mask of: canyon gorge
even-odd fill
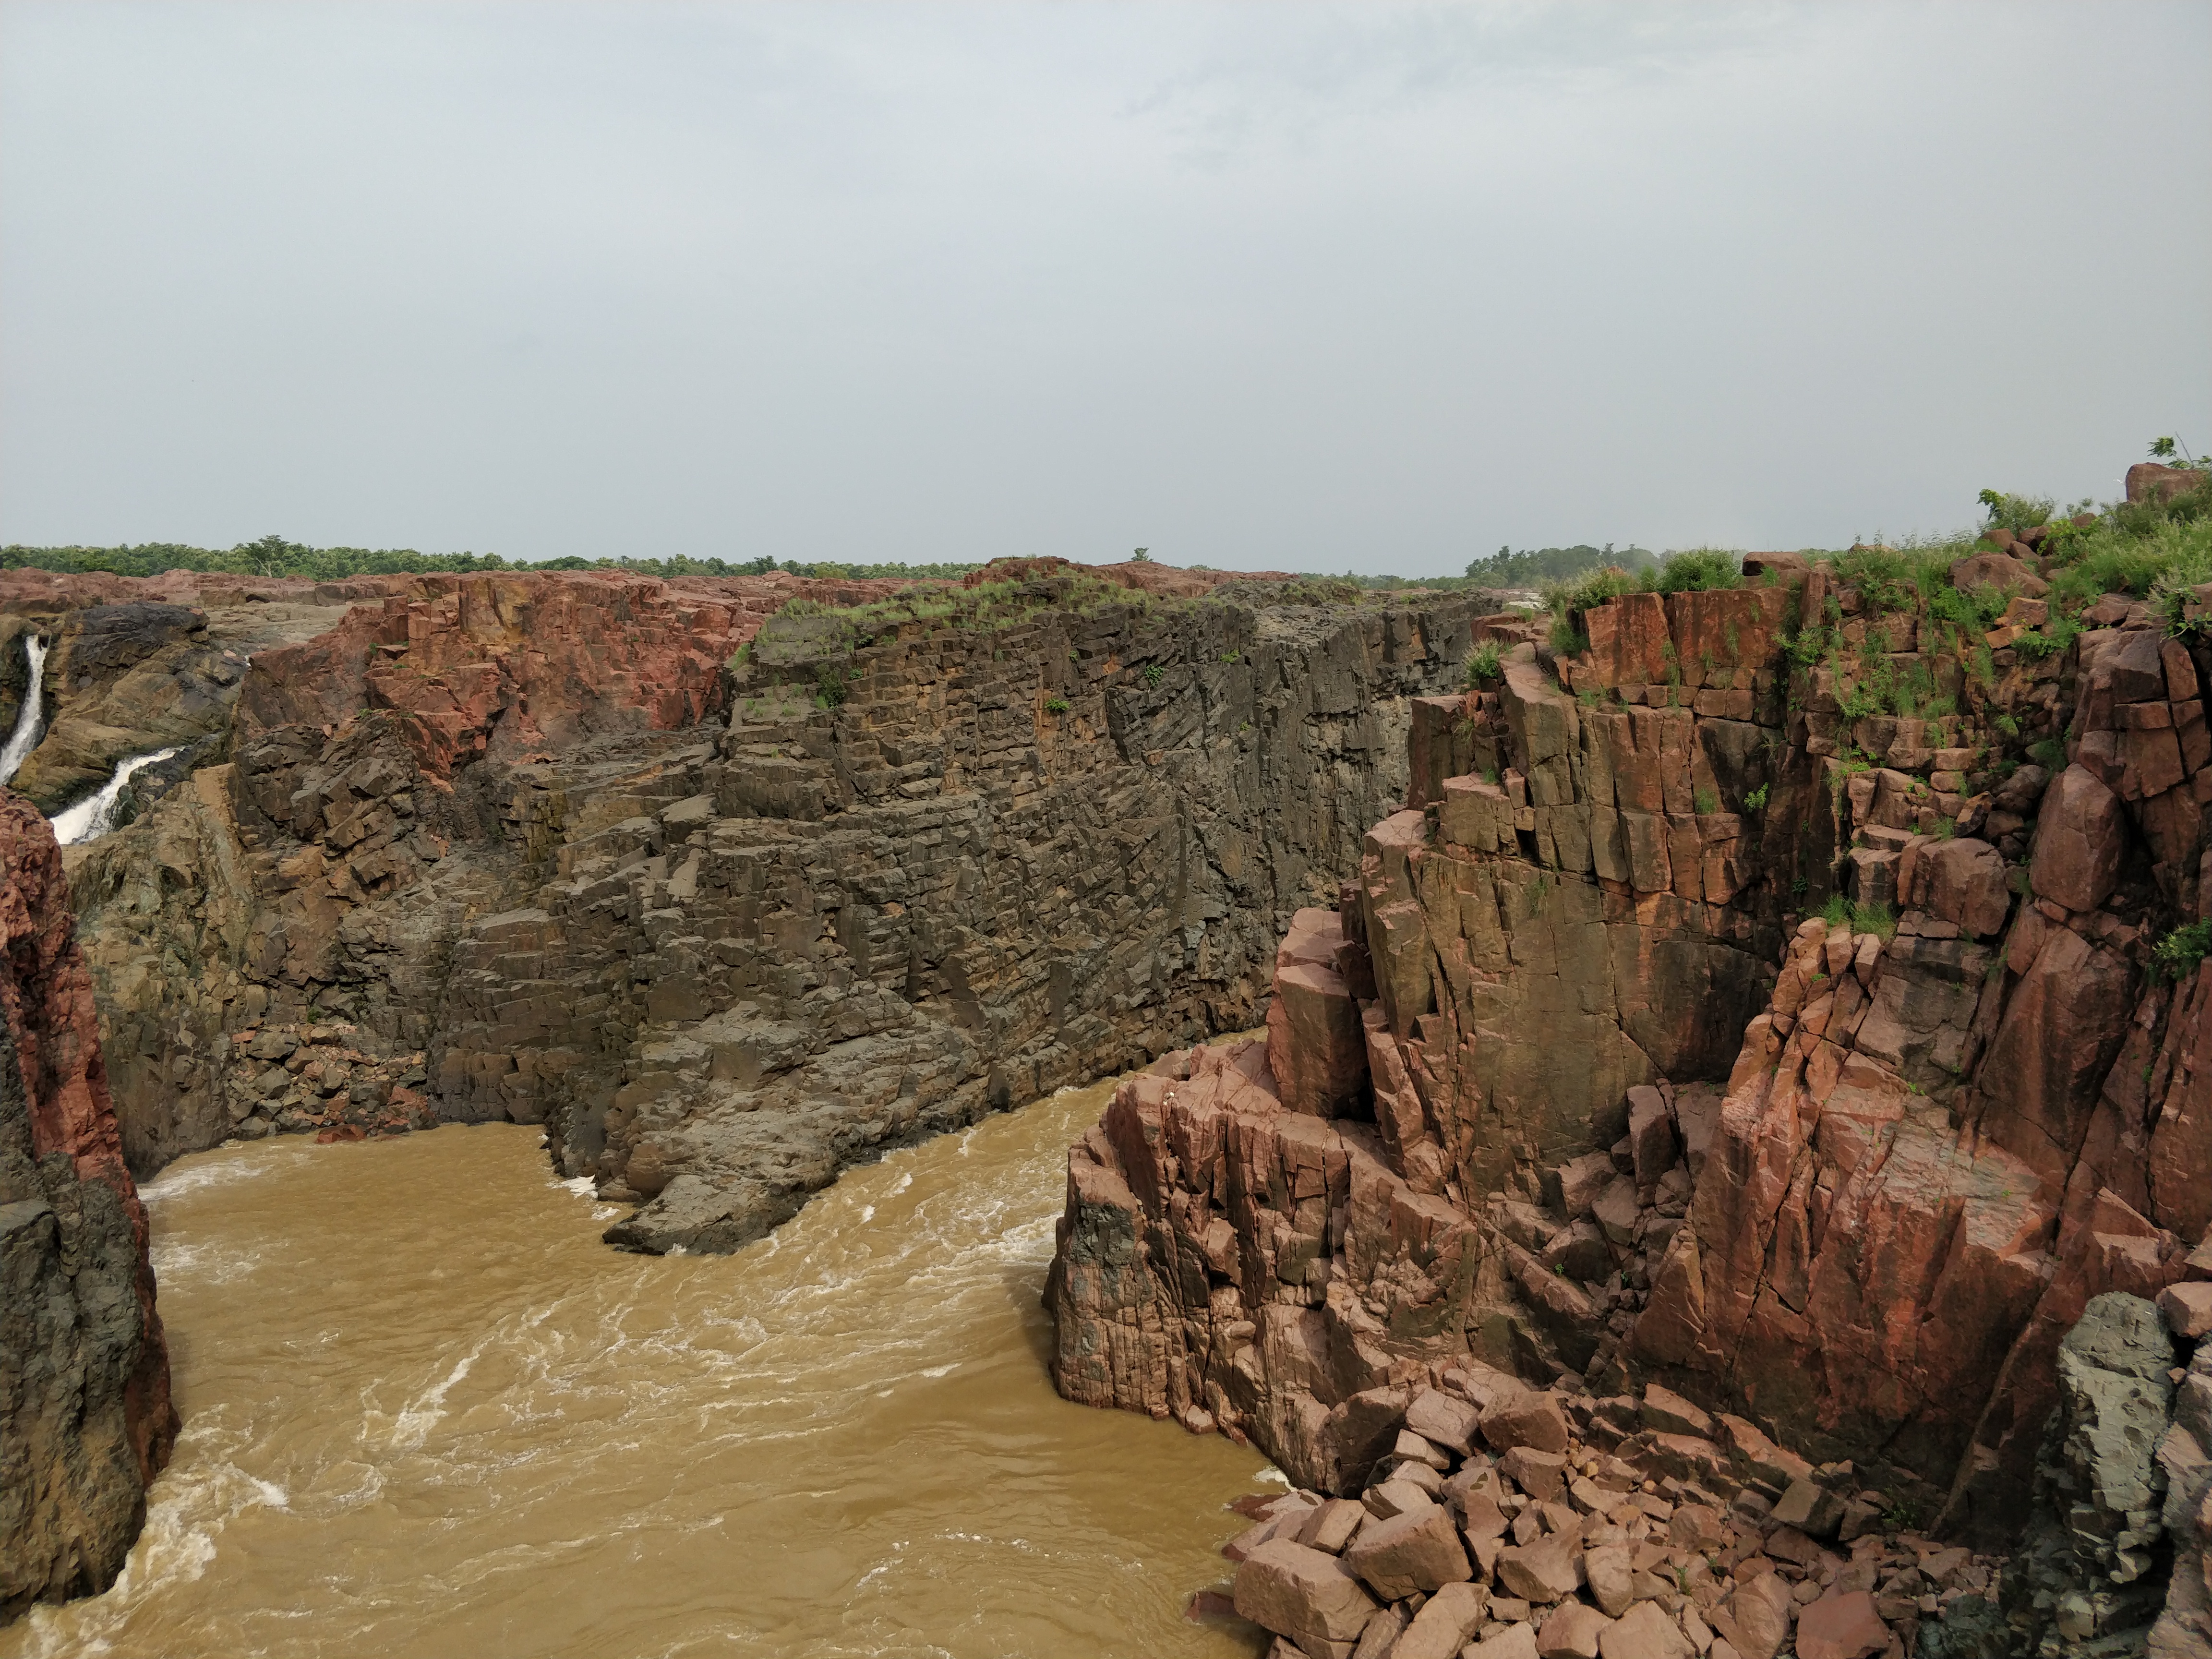
[[[2212,872],[2209,585],[2099,583],[2100,536],[2166,534],[2206,489],[2191,470],[2140,467],[2124,513],[2001,526],[1955,549],[1750,555],[1692,583],[1585,582],[1542,615],[1489,594],[1024,559],[946,583],[560,572],[305,579],[0,573],[0,725],[26,738],[0,811],[8,1043],[0,1092],[8,1413],[0,1613],[105,1589],[121,1571],[178,1431],[140,1184],[185,1161],[495,1124],[595,1204],[609,1261],[730,1255],[755,1273],[847,1176],[1108,1079],[1050,1150],[1054,1246],[1024,1285],[1057,1391],[1269,1458],[1291,1490],[1246,1503],[1222,1587],[1177,1583],[1210,1638],[1279,1659],[1776,1658],[2212,1653]]]

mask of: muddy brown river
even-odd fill
[[[552,1178],[535,1128],[452,1127],[396,1140],[324,1146],[287,1138],[185,1158],[146,1188],[184,1430],[122,1580],[106,1595],[33,1613],[0,1635],[0,1655],[488,1659],[512,1656],[1255,1656],[1262,1645],[1249,1627],[1192,1626],[1181,1614],[1190,1591],[1226,1578],[1218,1546],[1243,1524],[1224,1504],[1264,1483],[1260,1455],[1170,1425],[1068,1405],[1050,1389],[1040,1294],[1063,1194],[1065,1148],[1101,1111],[1109,1085],[1060,1096],[854,1171],[772,1237],[731,1257],[641,1259],[598,1243],[613,1210]]]

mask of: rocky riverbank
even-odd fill
[[[1146,1066],[1073,1154],[1051,1302],[1068,1396],[1173,1418],[1262,1446],[1315,1500],[1366,1500],[1408,1457],[1573,1552],[1634,1530],[1618,1503],[1577,1507],[1572,1482],[1673,1507],[1642,1516],[1632,1561],[1684,1507],[1720,1516],[1701,1548],[1789,1586],[1791,1607],[1869,1595],[1891,1637],[1948,1629],[1947,1591],[2033,1584],[2008,1631],[2126,1641],[2154,1583],[2194,1642],[2203,1605],[2169,1584],[2203,1524],[2186,1426],[2211,1263],[2212,1110],[2202,1100],[2212,588],[2100,592],[2075,520],[1993,529],[1985,545],[1926,556],[1760,556],[1674,592],[1581,590],[1546,629],[1482,597],[1047,561],[998,566],[956,586],[599,573],[375,578],[281,593],[25,578],[7,616],[46,641],[54,702],[27,776],[177,738],[189,766],[134,822],[66,856],[112,1066],[114,1151],[144,1174],[191,1150],[307,1132],[329,1139],[489,1118],[543,1126],[557,1171],[623,1208],[607,1237],[635,1251],[729,1250],[759,1237],[855,1163],[1101,1073]],[[2163,1394],[2153,1376],[2096,1385],[2070,1348],[2094,1307],[2142,1307],[2171,1345]],[[1482,1416],[1513,1389],[1537,1390],[1564,1416],[1560,1493],[1524,1481]],[[2171,1452],[2128,1503],[2097,1401],[2136,1401],[2125,1437]],[[1550,1639],[1461,1530],[1482,1620]],[[1802,1478],[1837,1524],[1786,1521],[1827,1554],[1799,1561],[1758,1499],[1779,1505]],[[311,639],[267,631],[224,682],[221,630],[290,605]],[[1989,1583],[1920,1575],[1919,1543],[2006,1555]],[[1475,1440],[1431,1440],[1407,1415],[1449,1395],[1475,1413]],[[2021,1541],[2037,1504],[2063,1500],[2061,1533]]]
[[[1862,1484],[1850,1464],[1812,1465],[1736,1415],[1714,1415],[1655,1382],[1638,1399],[1541,1390],[1470,1359],[1446,1366],[1389,1409],[1370,1401],[1366,1445],[1373,1462],[1357,1499],[1308,1489],[1243,1503],[1255,1523],[1224,1548],[1237,1567],[1232,1587],[1194,1599],[1195,1618],[1231,1610],[1279,1636],[1271,1659],[1872,1659],[1917,1652],[1934,1659],[2001,1659],[2008,1655],[2200,1655],[2209,1637],[2204,1588],[2212,1344],[2178,1370],[2173,1332],[2195,1322],[2184,1305],[2112,1294],[2095,1300],[2059,1348],[2063,1402],[2052,1421],[2025,1545],[2017,1558],[1983,1554],[1914,1530],[1909,1506]]]
[[[0,789],[0,1620],[30,1604],[104,1589],[118,1572],[145,1515],[145,1488],[167,1461],[176,1433],[167,1352],[149,1259],[146,1217],[125,1160],[107,1086],[89,975],[75,942],[67,883],[50,827],[27,799]]]

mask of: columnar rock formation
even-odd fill
[[[1844,588],[1794,558],[1753,562],[1751,587],[1613,599],[1580,617],[1590,648],[1548,669],[1528,647],[1506,655],[1494,689],[1417,708],[1407,804],[1368,833],[1359,880],[1296,919],[1279,948],[1267,1045],[1200,1053],[1123,1086],[1102,1125],[1075,1149],[1052,1297],[1063,1393],[1249,1436],[1316,1492],[1357,1490],[1408,1397],[1465,1357],[1607,1398],[1656,1381],[1912,1505],[1950,1534],[1998,1541],[2017,1532],[2058,1389],[2059,1342],[2093,1297],[2212,1279],[2197,1249],[2212,1218],[2212,1115],[2199,1098],[2208,970],[2184,958],[2178,984],[2145,971],[2161,927],[2203,915],[2202,799],[2212,792],[2197,659],[2138,603],[2106,599],[2073,646],[2015,649],[2045,619],[2027,565],[1989,553],[1955,577],[2009,583],[2015,596],[1986,639],[1963,638],[1911,593]],[[1914,718],[1869,714],[1854,681],[1922,674],[1961,711]],[[1808,663],[1780,648],[1796,627],[1826,615],[1844,650]],[[2016,763],[2028,744],[2064,744],[2056,769]],[[1841,884],[1834,920],[1794,920]]]
[[[0,1620],[32,1603],[105,1589],[119,1570],[145,1515],[145,1488],[167,1460],[176,1430],[165,1343],[155,1303],[144,1212],[125,1163],[107,1089],[88,974],[74,941],[67,884],[50,828],[24,798],[0,790]]]
[[[890,601],[890,585],[657,581],[592,574],[415,579],[309,645],[257,654],[240,694],[228,765],[204,768],[140,823],[76,857],[76,881],[117,1060],[126,1146],[141,1170],[234,1133],[375,1132],[414,1122],[501,1117],[545,1124],[560,1167],[641,1208],[612,1233],[631,1248],[728,1249],[759,1235],[856,1158],[1253,1020],[1268,992],[1273,939],[1290,915],[1356,863],[1361,829],[1404,792],[1408,698],[1455,683],[1471,637],[1469,599],[1355,604],[1346,593],[1127,567],[1099,572],[1057,564]]]

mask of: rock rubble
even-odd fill
[[[1528,1653],[1542,1659],[1875,1659],[1916,1651],[1922,1629],[1955,1631],[2007,1591],[2001,1562],[1901,1528],[1882,1493],[1863,1489],[1848,1464],[1813,1468],[1735,1419],[1716,1421],[1657,1384],[1638,1399],[1540,1390],[1475,1361],[1460,1361],[1406,1390],[1395,1437],[1365,1474],[1356,1502],[1309,1489],[1239,1503],[1254,1523],[1223,1548],[1237,1566],[1227,1604],[1278,1638],[1274,1659],[1436,1659]],[[1222,1602],[1212,1591],[1194,1601],[1194,1617]]]

